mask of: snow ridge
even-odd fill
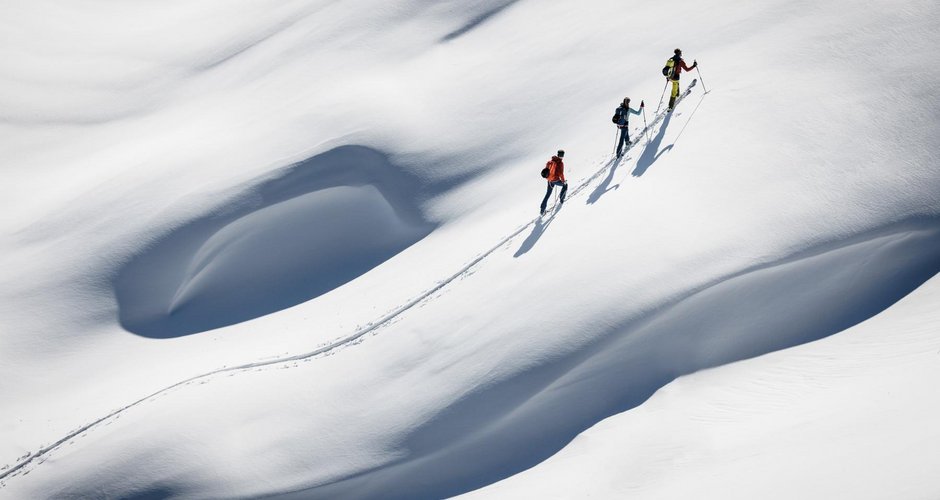
[[[709,278],[662,300],[640,315],[608,328],[607,333],[584,347],[541,366],[537,384],[518,383],[533,376],[530,372],[501,382],[501,388],[490,389],[488,395],[447,409],[450,415],[487,415],[484,425],[468,436],[461,425],[439,422],[417,432],[421,440],[451,444],[339,480],[287,493],[285,498],[442,498],[458,495],[494,483],[535,466],[558,451],[587,428],[604,419],[636,407],[675,378],[828,337],[878,314],[940,271],[940,256],[931,250],[940,239],[940,218],[915,217],[845,238],[836,238]],[[483,453],[496,465],[466,465],[466,457]],[[860,285],[848,291],[841,286],[846,273],[858,277]],[[559,401],[579,400],[577,409],[553,412]],[[762,335],[749,335],[754,321],[760,324]],[[594,386],[617,388],[609,391],[591,391]],[[791,315],[792,311],[805,311],[804,318]],[[539,444],[524,444],[537,435]],[[494,400],[510,403],[492,405]]]
[[[366,335],[375,331],[464,275],[482,261],[515,238],[521,233],[538,222],[542,217],[538,216],[516,228],[509,234],[448,277],[442,280],[418,295],[351,334],[336,340],[311,351],[291,356],[247,363],[229,367],[224,367],[191,377],[156,391],[117,409],[106,415],[88,424],[79,427],[53,443],[28,454],[17,463],[0,472],[0,481],[17,475],[24,471],[30,463],[42,463],[45,456],[67,442],[106,421],[153,398],[160,396],[182,386],[223,373],[237,372],[291,362],[305,361],[349,345],[361,339]],[[604,174],[611,165],[619,159],[615,158],[603,163],[600,168],[571,191],[568,199],[574,199],[589,185]],[[654,117],[651,123],[641,131],[641,136],[657,125],[668,113],[664,111]],[[690,93],[695,81],[677,99],[676,105]],[[626,148],[624,154],[638,142],[638,140]],[[553,211],[549,217],[554,218],[558,213]],[[6,484],[0,482],[0,488]]]

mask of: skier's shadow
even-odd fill
[[[637,162],[638,163],[631,174],[636,177],[642,176],[653,163],[658,160],[660,156],[673,148],[673,143],[660,150],[659,149],[672,116],[672,113],[667,113],[659,129],[657,134],[644,150]]]
[[[608,192],[619,188],[619,183],[611,187],[608,187],[612,181],[619,165],[626,156],[621,156],[612,160],[607,177],[601,182],[589,196],[585,204],[593,204],[599,200],[599,198]]]
[[[532,231],[519,248],[512,257],[517,258],[523,255],[533,248],[537,242],[554,219],[558,211],[554,208],[552,208],[547,217],[541,217],[534,223]]]

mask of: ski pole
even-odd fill
[[[662,104],[666,89],[668,87],[669,83],[669,81],[667,77],[665,86],[664,87],[656,112],[658,114]]]
[[[645,107],[643,104],[643,101],[641,101],[641,107],[643,111],[644,125],[644,129],[646,133],[648,140],[648,145],[650,141],[649,135],[649,131],[648,124],[646,116]]]
[[[701,72],[698,66],[697,65],[697,61],[693,61],[696,66],[696,70],[699,74],[699,78],[702,82],[703,90],[706,94],[708,92],[707,89],[706,85],[704,84],[704,80],[702,76]]]
[[[615,128],[615,137],[613,150],[613,154],[616,155],[616,152],[619,141],[619,128]]]

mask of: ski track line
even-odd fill
[[[235,372],[313,358],[348,345],[383,326],[459,278],[465,275],[479,263],[508,243],[525,230],[538,222],[543,216],[538,216],[517,228],[483,253],[479,255],[450,276],[372,322],[345,337],[335,340],[312,351],[286,357],[257,361],[235,366],[221,368],[191,377],[163,388],[117,409],[90,423],[77,428],[62,438],[34,453],[30,452],[19,463],[0,471],[0,488],[7,486],[3,480],[16,476],[29,465],[38,460],[36,466],[44,462],[44,457],[64,444],[104,422],[150,399],[160,396],[186,384],[227,372]],[[592,175],[580,183],[567,198],[569,200],[575,197],[594,181],[604,174],[618,159],[615,157],[608,160]],[[656,114],[652,122],[643,128],[638,136],[642,136],[666,118],[667,110]],[[693,81],[677,99],[676,106],[690,93],[697,80]],[[625,148],[623,158],[639,141],[638,140]],[[557,212],[553,210],[549,218],[554,218]]]

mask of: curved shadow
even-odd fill
[[[804,251],[780,261],[755,266],[699,286],[643,316],[605,327],[607,333],[575,352],[563,354],[478,391],[466,395],[417,428],[402,447],[403,456],[372,469],[360,471],[337,481],[286,494],[282,498],[447,498],[483,487],[532,467],[560,450],[579,434],[605,418],[638,406],[660,388],[679,376],[824,338],[876,315],[940,272],[940,222],[933,220],[927,223],[909,223]]]
[[[533,224],[533,228],[531,232],[522,243],[519,248],[512,257],[517,258],[523,255],[532,249],[554,219],[560,207],[556,205],[556,207],[550,208],[549,216],[540,218]]]
[[[619,183],[611,187],[609,187],[615,175],[617,169],[626,156],[622,156],[614,159],[613,163],[611,165],[607,176],[602,182],[598,184],[594,191],[589,195],[586,201],[586,204],[594,204],[605,194],[610,191],[615,190],[619,188]]]
[[[643,175],[653,163],[659,159],[661,155],[672,149],[673,145],[669,145],[661,150],[659,148],[664,138],[665,133],[673,115],[671,113],[667,113],[659,129],[657,134],[653,139],[646,147],[637,162],[637,164],[632,173],[633,176],[638,177]]]
[[[171,338],[197,333],[246,321],[302,303],[336,288],[369,271],[429,234],[434,226],[425,220],[417,204],[421,181],[390,163],[386,155],[364,147],[345,145],[286,168],[280,176],[250,184],[239,196],[225,205],[172,231],[122,267],[113,282],[121,325],[130,332],[150,338]]]
[[[517,0],[510,0],[506,2],[486,11],[479,15],[473,18],[464,25],[441,38],[440,42],[447,42],[455,39],[467,33],[500,13],[507,8],[519,1]]]

